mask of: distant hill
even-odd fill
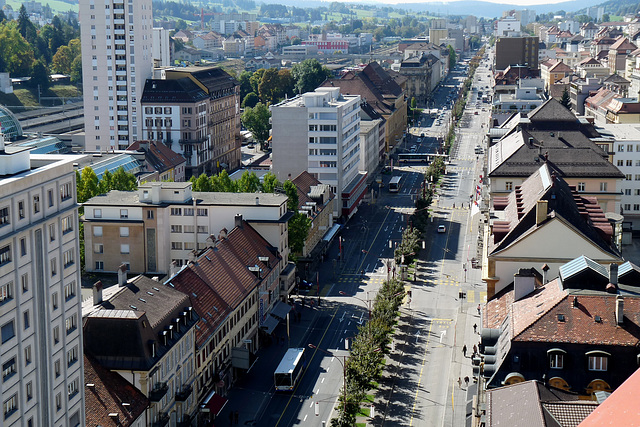
[[[612,0],[596,5],[603,7],[605,12],[611,15],[622,16],[640,11],[640,3],[636,0]],[[577,13],[582,14],[586,14],[587,8],[582,8],[577,11]]]

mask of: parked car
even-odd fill
[[[437,229],[437,232],[440,233],[445,233],[446,231],[446,227],[443,225],[439,225]]]
[[[299,290],[310,290],[315,286],[313,282],[308,281],[304,280],[300,280],[300,281],[298,285]]]

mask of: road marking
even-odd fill
[[[306,421],[308,414],[306,415],[305,416],[303,420],[304,421]]]
[[[321,384],[324,383],[325,379],[324,376],[321,380]]]
[[[418,394],[420,390],[420,384],[422,379],[427,353],[429,341],[430,336],[433,323],[430,323],[429,328],[429,332],[427,336],[427,341],[425,344],[424,355],[423,353],[422,363],[418,380],[418,383],[416,387],[416,391],[414,397],[414,402],[412,408],[410,421],[409,426],[413,425],[414,414],[417,403]]]

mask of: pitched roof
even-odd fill
[[[128,281],[126,285],[118,288],[110,298],[94,306],[91,312],[84,317],[84,339],[85,351],[94,357],[104,366],[109,369],[131,369],[148,370],[172,347],[183,334],[184,329],[165,344],[160,339],[161,333],[172,324],[176,318],[184,317],[188,329],[194,326],[198,315],[188,308],[192,306],[188,295],[165,286],[156,281],[141,275]],[[155,341],[157,345],[154,354],[149,343]]]
[[[549,67],[549,71],[552,72],[558,73],[559,72],[569,73],[573,71],[572,68],[567,65],[562,61],[559,61]]]
[[[560,218],[568,223],[587,240],[613,256],[619,257],[619,253],[611,245],[612,228],[595,199],[583,197],[563,179],[555,173],[548,163],[545,163],[510,194],[508,204],[505,210],[505,219],[501,221],[494,221],[492,237],[489,242],[489,253],[494,254],[505,249],[546,224],[546,220],[537,225],[536,214],[537,201],[547,201],[547,220]]]
[[[637,46],[629,41],[627,37],[619,36],[614,43],[610,46],[609,50],[624,51],[630,50],[634,50],[638,47]]]
[[[141,102],[146,103],[165,103],[172,104],[186,102],[196,102],[207,98],[207,93],[187,77],[173,80],[157,79],[147,79],[143,91]]]
[[[145,411],[150,404],[148,398],[120,375],[103,367],[92,357],[84,355],[84,383],[90,385],[85,388],[85,413],[87,426],[124,427],[131,426]],[[118,413],[117,421],[108,414]]]
[[[268,277],[280,260],[274,248],[253,228],[244,220],[241,227],[236,227],[225,236],[222,232],[213,245],[202,252],[194,262],[190,263],[167,281],[168,285],[190,295],[195,308],[201,316],[196,326],[196,342],[199,347],[207,342],[228,315],[234,311],[262,281],[248,267],[258,266],[261,270],[262,277]],[[260,261],[258,257],[267,257],[268,261]]]
[[[622,384],[583,421],[579,425],[579,427],[625,426],[640,425],[640,405],[638,405],[638,390],[640,390],[640,369],[638,369]]]
[[[166,145],[157,141],[141,141],[139,140],[130,145],[126,150],[141,151],[145,152],[145,160],[150,168],[161,173],[174,168],[186,162],[186,159],[179,154],[174,152]]]
[[[592,411],[597,406],[597,402],[580,401],[576,394],[566,392],[562,390],[555,389],[533,380],[487,390],[487,426],[531,427],[574,427]]]

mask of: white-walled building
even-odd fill
[[[7,147],[0,139],[0,327],[1,331],[0,362],[3,368],[0,399],[4,405],[0,423],[4,427],[33,426],[62,427],[84,425],[84,394],[83,351],[81,329],[80,264],[78,230],[78,209],[76,201],[76,180],[73,164],[82,156],[64,155],[30,155],[28,147]]]
[[[153,28],[152,49],[152,57],[154,62],[153,67],[166,67],[171,65],[171,50],[169,38],[169,30],[161,27]]]
[[[360,145],[360,95],[341,95],[339,87],[322,87],[271,106],[272,122],[273,171],[281,182],[306,170],[324,184],[329,184],[338,201],[336,216],[351,216],[355,211],[366,190],[366,172],[359,172],[361,154]]]
[[[140,101],[146,80],[152,76],[154,54],[152,50],[153,32],[152,0],[143,0],[127,3],[123,0],[106,0],[100,3],[93,0],[81,0],[79,4],[79,21],[81,25],[81,36],[85,129],[85,150],[95,151],[125,148],[138,139],[142,139],[142,130]]]
[[[516,35],[521,31],[521,21],[512,16],[507,16],[497,21],[496,25],[496,29],[495,36],[502,37]]]

